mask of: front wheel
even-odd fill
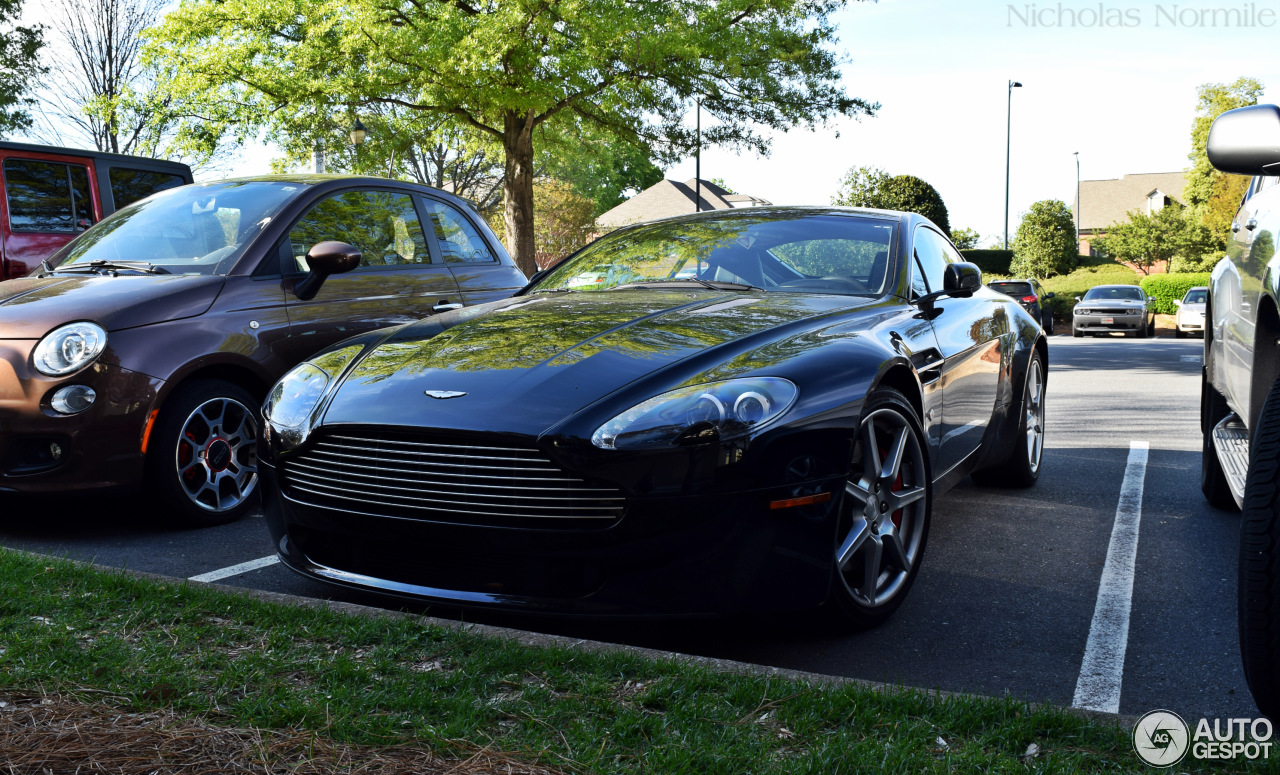
[[[1174,334],[1176,338],[1181,339],[1187,337],[1187,333],[1179,328],[1175,327]]]
[[[206,380],[180,386],[166,402],[149,442],[148,465],[150,486],[154,487],[161,507],[171,510],[177,521],[190,525],[205,526],[235,521],[256,505],[258,483],[256,449],[258,426],[255,407],[260,403],[246,390],[235,384],[219,380]]]
[[[1238,616],[1241,652],[1246,681],[1261,712],[1273,718],[1280,714],[1280,569],[1280,391],[1274,385],[1264,403],[1252,441],[1242,514],[1238,570]]]
[[[841,628],[864,629],[884,622],[901,605],[917,575],[926,545],[931,509],[932,486],[924,437],[914,410],[897,390],[879,389],[869,397],[862,417],[837,522],[833,551],[834,579],[826,608]]]
[[[1080,329],[1073,327],[1073,338],[1083,338],[1084,334]]]

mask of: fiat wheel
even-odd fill
[[[834,580],[829,606],[842,624],[860,628],[870,627],[887,619],[905,598],[917,574],[926,544],[931,508],[931,484],[924,438],[913,409],[898,392],[886,389],[875,392],[868,401],[861,423],[838,517],[834,551]]]
[[[148,464],[151,470],[151,484],[157,486],[164,506],[173,510],[181,521],[198,525],[219,524],[236,520],[255,505],[258,483],[256,449],[258,430],[256,411],[259,402],[246,390],[234,384],[221,381],[202,381],[180,387],[166,404],[149,443]]]

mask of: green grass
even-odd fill
[[[1144,771],[1130,747],[1129,730],[1046,707],[999,699],[941,698],[912,690],[878,691],[851,684],[819,684],[725,673],[683,661],[655,661],[625,652],[528,647],[407,616],[360,616],[319,608],[277,605],[187,582],[165,583],[0,549],[0,693],[34,690],[110,701],[131,712],[165,708],[220,724],[269,730],[316,730],[340,743],[369,746],[410,743],[462,758],[486,746],[566,771],[607,773],[1062,772]],[[1037,757],[1024,757],[1032,743],[1040,748]],[[1194,771],[1198,764],[1185,761],[1180,771]]]

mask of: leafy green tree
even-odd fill
[[[1077,259],[1078,251],[1074,221],[1070,210],[1065,203],[1059,200],[1043,200],[1033,204],[1029,210],[1023,214],[1013,242],[1014,257],[1009,270],[1016,276],[1028,276],[1040,279],[1073,271]]]
[[[1264,89],[1263,84],[1254,78],[1242,77],[1230,84],[1206,83],[1197,88],[1197,115],[1194,121],[1191,136],[1192,149],[1189,155],[1192,165],[1188,171],[1184,197],[1185,202],[1223,246],[1230,237],[1230,226],[1237,206],[1249,181],[1247,176],[1231,175],[1217,171],[1209,162],[1206,150],[1207,139],[1214,119],[1227,110],[1256,104]]]
[[[872,114],[878,106],[846,95],[840,79],[833,14],[845,0],[664,0],[583,0],[571,3],[548,0],[415,0],[403,3],[287,0],[190,0],[169,14],[154,34],[149,51],[156,59],[177,65],[171,87],[180,98],[198,101],[202,124],[214,132],[266,133],[274,141],[289,133],[298,117],[333,115],[337,110],[388,104],[448,117],[489,137],[502,148],[505,227],[508,245],[524,272],[535,271],[534,207],[535,149],[544,131],[577,120],[597,127],[609,142],[648,144],[665,158],[686,156],[695,147],[695,132],[685,121],[695,99],[719,122],[702,133],[702,142],[768,151],[769,139],[757,128],[811,127],[831,117]]]
[[[918,177],[907,175],[890,176],[884,170],[870,167],[855,167],[850,169],[841,182],[840,189],[832,200],[833,205],[863,207],[915,212],[928,218],[946,233],[951,233],[947,209],[941,197],[934,187]]]
[[[31,120],[28,110],[35,102],[28,95],[32,87],[47,68],[41,65],[38,57],[43,41],[43,28],[38,25],[31,27],[16,26],[15,22],[21,15],[22,0],[0,0],[0,132],[10,133],[31,126]]]
[[[964,250],[977,249],[981,239],[981,235],[975,230],[968,228],[961,228],[952,231],[950,236],[957,249]]]
[[[1150,215],[1137,211],[1130,211],[1128,222],[1113,224],[1105,236],[1095,240],[1093,245],[1103,253],[1135,267],[1147,275],[1158,262],[1169,262],[1170,271],[1202,271],[1205,260],[1211,263],[1214,255],[1215,241],[1207,228],[1188,210],[1174,203]]]

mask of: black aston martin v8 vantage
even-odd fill
[[[1014,300],[990,290],[932,223],[916,214],[832,208],[755,208],[686,216],[628,227],[604,236],[535,278],[518,295],[350,339],[319,353],[280,380],[266,399],[259,459],[267,519],[282,562],[303,575],[340,585],[427,601],[535,612],[609,616],[697,616],[816,607],[853,626],[870,626],[888,617],[906,597],[923,559],[935,499],[967,474],[989,484],[1034,485],[1042,463],[1047,347],[1041,328]]]

